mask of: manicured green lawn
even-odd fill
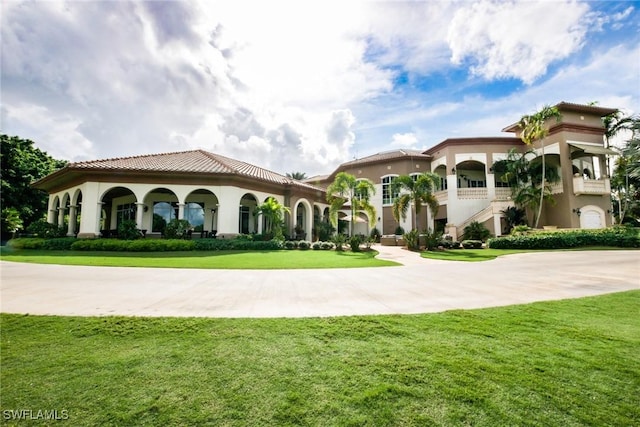
[[[348,251],[318,251],[314,250],[302,251],[201,251],[179,252],[93,252],[34,250],[2,250],[1,259],[9,261],[49,264],[107,266],[140,267],[195,268],[222,269],[293,269],[316,268],[340,268],[394,266],[399,264],[391,261],[376,259],[377,251],[366,251],[355,253]]]
[[[491,260],[504,255],[521,253],[544,252],[541,250],[496,249],[487,248],[483,249],[460,249],[437,251],[424,251],[420,253],[421,257],[430,259],[474,262]],[[582,247],[584,248],[554,250],[557,251],[574,251],[597,250],[633,250],[633,248],[598,247]],[[552,250],[543,250],[546,251]]]
[[[1,383],[2,409],[67,410],[69,425],[224,425],[228,426],[287,425],[333,426],[337,425],[548,426],[597,425],[628,426],[640,424],[640,316],[640,290],[589,298],[499,308],[425,315],[292,319],[205,319],[101,317],[95,318],[1,315]]]

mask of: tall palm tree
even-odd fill
[[[254,215],[262,214],[265,220],[265,227],[264,234],[273,233],[274,238],[282,238],[282,225],[284,221],[284,213],[291,213],[289,208],[281,204],[273,197],[268,197],[262,205],[257,206],[254,212]]]
[[[423,204],[426,204],[430,210],[434,219],[437,213],[439,204],[434,194],[439,189],[440,176],[431,172],[427,172],[416,176],[416,178],[408,175],[402,175],[395,178],[391,184],[391,193],[400,195],[394,201],[392,211],[394,218],[399,222],[401,216],[404,221],[410,205],[413,205],[414,214],[416,219],[416,229],[419,230],[419,214]]]
[[[376,219],[376,211],[374,206],[370,202],[371,196],[375,194],[375,188],[373,183],[367,179],[363,179],[359,180],[354,176],[345,172],[341,172],[336,175],[335,181],[327,187],[327,200],[330,204],[329,213],[330,223],[337,228],[338,218],[338,211],[343,208],[346,203],[350,202],[351,218],[351,234],[353,235],[356,214],[360,210],[364,210],[367,214],[369,218],[369,225],[374,226]]]
[[[544,106],[541,110],[531,115],[523,115],[517,125],[521,129],[520,138],[525,144],[530,146],[535,144],[536,141],[540,141],[541,145],[542,169],[541,181],[543,184],[540,188],[544,188],[546,170],[544,147],[544,139],[548,134],[549,130],[547,124],[548,120],[554,118],[558,121],[562,118],[557,107]],[[539,204],[534,227],[537,228],[540,217],[545,196],[545,191],[540,191],[540,195]]]
[[[286,173],[286,177],[293,178],[291,179],[298,180],[303,180],[307,178],[306,175],[306,173],[302,172],[293,172],[291,173]]]

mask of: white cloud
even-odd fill
[[[395,133],[392,139],[391,146],[397,147],[410,148],[416,145],[418,141],[417,137],[416,137],[415,133]]]
[[[451,59],[454,64],[459,64],[468,59],[472,64],[471,71],[487,79],[518,78],[529,85],[545,73],[551,63],[566,58],[581,49],[590,22],[586,19],[589,8],[587,4],[575,2],[554,2],[551,8],[549,2],[512,2],[480,1],[463,8],[458,9],[449,27],[448,41],[452,52]]]

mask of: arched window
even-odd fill
[[[397,191],[392,194],[391,189],[391,182],[397,177],[394,175],[392,176],[386,176],[382,178],[382,194],[383,204],[392,204],[399,194]]]

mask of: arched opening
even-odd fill
[[[240,206],[238,230],[239,234],[245,234],[258,233],[258,227],[257,216],[253,215],[258,205],[257,198],[253,195],[249,193],[245,193],[240,200]]]
[[[165,188],[157,188],[148,192],[144,198],[144,211],[142,221],[145,229],[151,229],[151,233],[164,234],[164,230],[168,223],[175,219],[180,219],[180,208],[178,198],[172,190]]]
[[[457,188],[461,189],[464,188],[486,188],[487,185],[485,165],[480,162],[472,160],[459,163],[455,166],[456,174]]]
[[[293,237],[297,240],[306,240],[307,238],[309,225],[307,219],[307,207],[303,202],[298,202],[295,211],[295,228],[294,226],[295,237]]]
[[[184,210],[184,219],[188,220],[193,227],[194,235],[202,237],[208,236],[213,237],[217,235],[217,227],[219,200],[216,195],[212,191],[204,189],[198,189],[191,192],[186,198]]]
[[[58,220],[58,212],[60,208],[61,204],[59,196],[55,196],[51,204],[49,218],[49,222],[59,227]]]
[[[447,174],[446,165],[440,165],[434,169],[433,173],[434,173],[440,177],[438,191],[446,191],[448,188],[447,180],[446,178]]]
[[[136,220],[137,208],[137,199],[133,191],[125,187],[113,187],[104,193],[99,201],[103,202],[100,223],[100,229],[103,237],[117,237],[117,231],[119,224],[126,220]]]
[[[606,227],[605,213],[603,209],[597,206],[591,205],[587,205],[580,208],[581,213],[580,218],[580,228],[585,229],[598,229]]]

